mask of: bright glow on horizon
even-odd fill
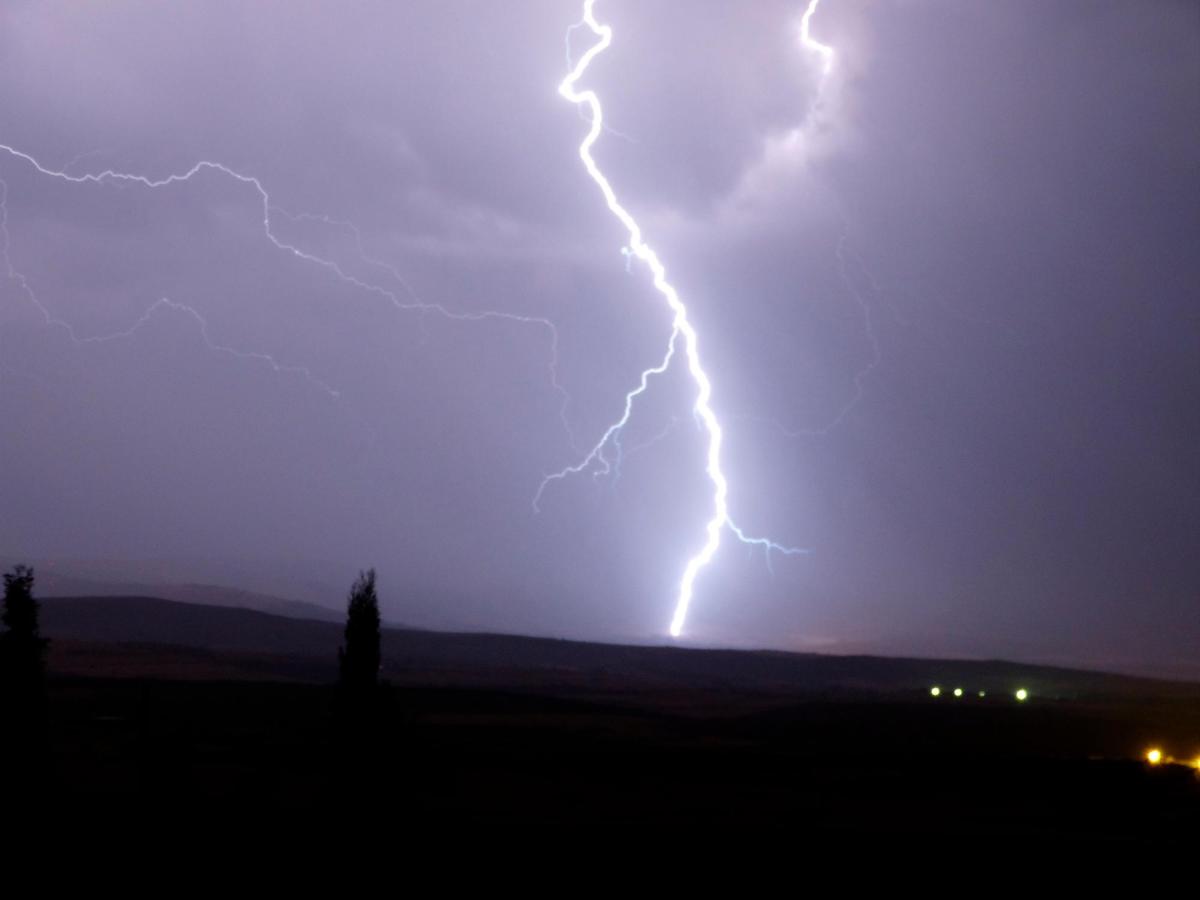
[[[1026,689],[1020,687],[1015,693],[1015,697],[1018,701],[1023,702],[1028,698],[1028,693]]]
[[[1146,761],[1152,765],[1157,765],[1161,763],[1163,759],[1163,756],[1161,750],[1157,748],[1152,748],[1146,754]]]
[[[728,481],[721,465],[723,431],[711,404],[712,388],[711,381],[700,360],[697,334],[688,317],[688,311],[675,289],[667,280],[665,267],[643,238],[639,224],[619,202],[611,185],[596,163],[590,150],[605,128],[599,98],[593,90],[578,91],[575,86],[594,58],[610,46],[613,34],[611,26],[599,24],[594,15],[595,0],[585,0],[582,22],[600,39],[584,53],[558,88],[560,94],[574,104],[587,106],[591,116],[591,126],[579,147],[579,156],[588,174],[602,192],[608,209],[630,233],[627,253],[644,262],[651,271],[654,286],[664,297],[673,315],[672,329],[666,353],[660,364],[642,372],[638,386],[626,395],[623,416],[608,429],[584,460],[544,479],[534,499],[535,510],[548,483],[582,471],[597,462],[604,468],[603,448],[628,422],[635,398],[646,391],[650,376],[666,371],[674,356],[678,340],[681,336],[689,373],[698,390],[692,411],[708,436],[706,471],[713,488],[713,512],[705,527],[706,539],[699,551],[688,561],[680,581],[674,613],[669,628],[672,638],[681,636],[693,597],[695,582],[700,571],[711,561],[720,545],[721,531],[728,526],[742,542],[762,545],[767,553],[774,549],[789,555],[804,552],[797,548],[783,547],[767,539],[749,537],[731,521],[728,508]]]
[[[941,690],[939,686],[935,686],[931,688],[930,692],[933,697],[937,697],[941,695]]]

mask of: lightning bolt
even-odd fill
[[[455,312],[440,304],[423,301],[409,283],[395,266],[368,254],[360,228],[352,222],[338,219],[322,214],[306,213],[292,214],[276,206],[276,212],[293,221],[315,221],[340,230],[351,235],[359,258],[365,264],[388,273],[411,299],[405,303],[391,296],[399,309],[433,313],[453,321],[477,322],[495,319],[542,327],[548,331],[550,338],[550,350],[548,366],[549,378],[553,391],[560,397],[559,418],[572,450],[579,452],[580,448],[569,420],[568,412],[572,399],[558,375],[560,335],[556,324],[547,318],[486,310],[477,312]]]
[[[810,0],[809,4],[801,18],[800,27],[800,36],[802,45],[809,51],[819,56],[822,62],[822,76],[828,76],[833,66],[835,54],[833,48],[817,41],[811,37],[811,21],[819,6],[821,0]]]
[[[263,234],[275,248],[325,271],[344,285],[381,297],[399,312],[432,313],[451,321],[462,322],[504,321],[547,329],[550,336],[549,374],[552,388],[560,396],[559,416],[572,448],[578,447],[567,416],[570,397],[558,376],[559,330],[550,319],[495,310],[455,311],[441,304],[422,301],[395,268],[386,263],[368,257],[363,249],[361,233],[354,224],[309,213],[293,215],[275,205],[260,179],[239,172],[219,162],[201,160],[184,172],[158,178],[107,169],[97,173],[72,175],[66,170],[90,153],[81,155],[62,169],[50,168],[31,155],[6,144],[0,144],[0,152],[32,167],[40,175],[74,184],[99,184],[110,183],[136,185],[149,189],[161,189],[189,182],[205,173],[217,173],[248,187],[256,194],[261,208]],[[3,234],[3,257],[9,279],[17,283],[43,316],[47,325],[62,327],[77,345],[130,337],[160,309],[167,308],[184,313],[198,323],[203,339],[211,350],[269,363],[278,373],[300,374],[326,393],[336,398],[340,394],[304,367],[281,364],[268,354],[238,350],[210,341],[207,323],[195,308],[164,298],[153,303],[130,329],[106,335],[81,339],[70,324],[54,316],[32,289],[27,279],[16,270],[10,257],[7,212],[7,184],[0,179]],[[315,220],[350,231],[355,238],[361,258],[365,263],[388,270],[403,288],[404,296],[389,288],[367,281],[348,271],[337,262],[309,252],[279,237],[273,226],[273,214],[293,220]]]
[[[577,90],[576,85],[595,58],[612,44],[612,27],[600,24],[594,16],[594,0],[584,0],[582,23],[599,39],[577,61],[559,87],[559,93],[567,100],[590,113],[591,126],[579,147],[579,156],[587,172],[604,197],[607,208],[628,232],[628,254],[644,263],[651,272],[654,287],[662,294],[673,316],[672,330],[662,362],[642,372],[638,385],[626,395],[622,417],[608,428],[584,460],[544,479],[534,499],[535,510],[547,485],[599,463],[606,472],[610,468],[603,449],[629,421],[635,399],[647,390],[651,376],[663,374],[671,364],[681,339],[688,370],[697,390],[692,412],[708,438],[705,470],[712,485],[712,514],[705,526],[705,542],[684,567],[669,630],[673,638],[681,636],[693,598],[695,583],[700,572],[711,562],[719,547],[723,530],[727,528],[741,541],[762,545],[767,553],[774,549],[791,555],[805,552],[797,548],[785,548],[768,539],[750,537],[731,520],[728,505],[729,483],[720,463],[724,433],[711,404],[712,383],[701,362],[698,335],[689,318],[687,308],[667,278],[664,265],[644,239],[639,224],[618,200],[613,188],[594,160],[591,149],[604,130],[602,107],[594,90]]]
[[[71,324],[55,316],[34,291],[27,278],[15,268],[10,252],[11,238],[8,226],[8,184],[0,178],[0,258],[4,263],[8,280],[14,282],[38,310],[47,326],[62,328],[76,346],[105,343],[132,338],[161,310],[170,310],[182,314],[196,323],[203,343],[209,350],[244,360],[266,363],[276,374],[289,374],[299,376],[333,399],[340,399],[340,392],[318,378],[307,367],[283,364],[269,354],[255,351],[245,351],[213,341],[207,320],[194,307],[164,297],[152,303],[128,329],[107,334],[80,337]]]

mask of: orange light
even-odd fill
[[[1146,759],[1149,764],[1154,765],[1161,763],[1163,756],[1161,750],[1157,748],[1152,748],[1146,754]]]

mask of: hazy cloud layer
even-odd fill
[[[392,619],[586,636],[662,636],[682,563],[698,542],[708,500],[687,380],[676,370],[656,385],[625,436],[619,477],[555,483],[535,516],[530,502],[543,475],[574,461],[614,417],[639,371],[661,356],[670,321],[641,271],[625,272],[621,236],[575,156],[587,124],[554,92],[568,59],[589,44],[575,2],[6,2],[0,6],[0,141],[77,175],[111,168],[161,178],[208,159],[262,179],[277,239],[332,261],[373,291],[271,244],[255,189],[212,170],[171,188],[62,183],[1,152],[12,277],[0,280],[0,551],[44,557],[290,560],[348,582],[355,567],[377,564]],[[760,552],[728,544],[700,583],[690,631],[698,639],[828,649],[851,647],[1195,664],[1200,638],[1200,473],[1194,459],[1199,430],[1200,14],[1192,2],[823,2],[813,30],[840,54],[827,84],[797,44],[800,2],[599,2],[617,37],[590,75],[612,126],[597,154],[693,309],[727,431],[733,514],[746,528],[813,551],[766,567]],[[401,308],[416,304],[511,316],[475,321]],[[47,326],[25,287],[74,332]]]

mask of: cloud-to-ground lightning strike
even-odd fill
[[[566,415],[570,397],[558,377],[559,332],[556,325],[546,318],[492,310],[458,312],[440,304],[421,300],[392,266],[369,257],[363,252],[361,234],[353,224],[311,214],[291,215],[273,203],[263,183],[256,177],[241,173],[219,162],[200,160],[185,172],[157,178],[107,169],[100,172],[74,175],[65,170],[79,158],[63,169],[48,168],[33,156],[6,144],[0,144],[0,152],[29,165],[41,175],[75,184],[130,184],[157,189],[185,183],[206,172],[215,172],[253,189],[261,203],[263,233],[276,248],[327,271],[344,284],[384,298],[398,311],[432,313],[453,321],[472,322],[499,320],[545,328],[550,332],[550,380],[552,388],[560,397],[559,416],[571,447],[577,446]],[[211,350],[269,363],[276,372],[299,374],[334,398],[339,393],[303,367],[281,364],[268,354],[238,350],[214,343],[209,339],[208,324],[194,308],[165,298],[152,303],[132,327],[117,333],[81,339],[70,324],[54,316],[36,295],[26,278],[17,271],[9,255],[7,212],[7,184],[0,180],[2,186],[4,257],[8,278],[18,284],[49,325],[64,328],[75,344],[93,343],[132,336],[158,310],[168,308],[187,314],[200,325],[202,337]],[[361,257],[367,264],[388,270],[403,287],[408,299],[381,285],[362,280],[333,260],[318,256],[280,238],[272,226],[274,213],[290,219],[314,219],[336,227],[350,229],[356,239]]]
[[[622,224],[629,234],[628,251],[650,269],[655,287],[664,297],[673,315],[672,329],[665,355],[659,364],[642,372],[638,385],[626,395],[622,417],[608,428],[584,460],[547,477],[539,488],[534,500],[535,509],[546,486],[552,481],[576,474],[599,462],[606,471],[609,466],[602,449],[628,423],[636,398],[647,390],[650,377],[666,371],[674,357],[678,342],[682,340],[689,373],[697,389],[692,412],[706,433],[708,440],[706,471],[713,488],[713,514],[705,525],[706,539],[704,545],[687,563],[681,578],[669,631],[674,638],[681,635],[688,615],[698,574],[711,561],[720,545],[721,533],[727,527],[742,541],[763,546],[768,553],[773,549],[790,554],[804,552],[795,548],[785,548],[767,539],[748,537],[730,518],[728,506],[729,484],[721,465],[721,452],[724,435],[719,421],[711,405],[712,387],[710,379],[700,360],[697,334],[689,319],[687,309],[675,289],[667,280],[665,267],[643,237],[639,224],[620,203],[609,181],[596,164],[591,149],[605,128],[599,97],[591,90],[578,91],[576,86],[594,58],[610,46],[613,32],[610,26],[599,24],[594,15],[595,0],[584,0],[583,22],[599,40],[581,56],[559,87],[559,94],[579,107],[586,106],[590,114],[591,125],[579,148],[579,155],[588,174],[602,192],[608,209]]]

